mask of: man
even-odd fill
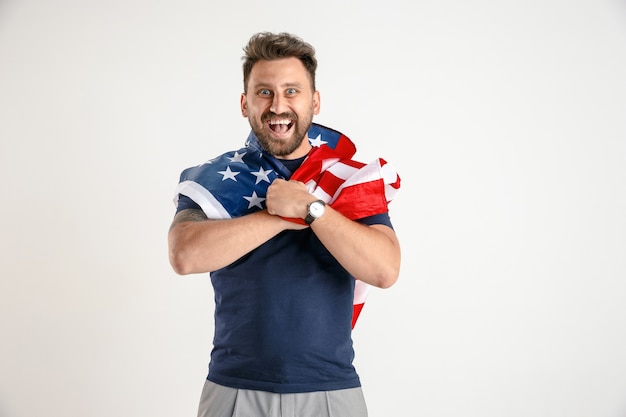
[[[210,272],[215,295],[215,331],[208,376],[201,397],[198,415],[216,417],[236,416],[359,417],[368,415],[359,378],[352,364],[354,354],[351,335],[359,304],[355,300],[355,284],[386,288],[397,282],[400,266],[400,247],[389,218],[387,204],[401,183],[395,171],[382,159],[367,165],[350,159],[356,150],[348,137],[311,121],[320,112],[320,95],[315,86],[316,56],[312,46],[291,34],[260,33],[253,36],[244,50],[244,90],[240,100],[242,116],[248,118],[252,131],[244,148],[220,156],[204,164],[184,170],[177,188],[177,211],[168,235],[171,267],[179,274]]]

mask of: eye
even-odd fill
[[[293,95],[297,94],[298,90],[294,88],[289,88],[286,90],[286,94],[289,95]]]
[[[271,91],[268,89],[262,89],[258,91],[258,95],[261,96],[269,96],[271,95]]]

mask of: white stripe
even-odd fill
[[[357,170],[339,186],[337,190],[329,203],[333,203],[339,196],[342,191],[346,188],[354,186],[358,184],[366,183],[372,181],[377,180],[381,178],[380,171],[380,167],[377,161],[369,164]]]
[[[360,304],[365,303],[371,287],[370,285],[364,282],[357,279],[355,283],[354,300],[353,304]]]
[[[331,173],[337,177],[345,180],[349,178],[359,171],[359,168],[358,168],[339,162],[327,168],[327,171]]]
[[[227,219],[231,218],[230,214],[227,211],[211,193],[205,188],[199,184],[193,181],[182,181],[176,188],[176,195],[181,194],[190,198],[200,206],[209,219]]]
[[[335,164],[341,159],[338,158],[327,158],[322,161],[321,168],[321,172],[323,172],[327,170]]]
[[[305,183],[306,188],[309,192],[319,199],[323,200],[324,202],[329,203],[332,197],[332,196],[327,193],[323,188],[318,186],[317,182],[312,179]]]
[[[397,172],[391,164],[387,163],[381,169],[381,173],[384,179],[385,187],[385,193],[387,201],[393,200],[398,193],[400,188],[395,188],[390,185],[396,183],[398,177]]]
[[[360,169],[353,175],[347,180],[345,186],[348,186],[377,180],[382,177],[381,173],[381,169],[378,160],[368,164],[364,166]]]

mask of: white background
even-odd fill
[[[400,281],[391,289],[373,291],[354,332],[358,366],[372,417],[402,416],[455,417],[625,416],[626,401],[626,3],[614,0],[437,1],[315,2],[92,0],[0,0],[0,417],[194,416],[208,361],[212,332],[212,295],[208,275],[177,277],[167,262],[166,233],[174,213],[173,192],[181,169],[242,145],[249,128],[239,112],[242,48],[252,33],[264,30],[293,32],[317,48],[322,110],[316,121],[342,131],[357,143],[361,161],[382,157],[393,163],[402,176],[403,191],[391,205],[392,219],[404,248]]]

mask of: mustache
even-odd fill
[[[297,122],[298,118],[295,113],[287,112],[279,114],[276,114],[270,111],[263,114],[261,120],[264,122],[266,122],[273,119],[290,119]]]

